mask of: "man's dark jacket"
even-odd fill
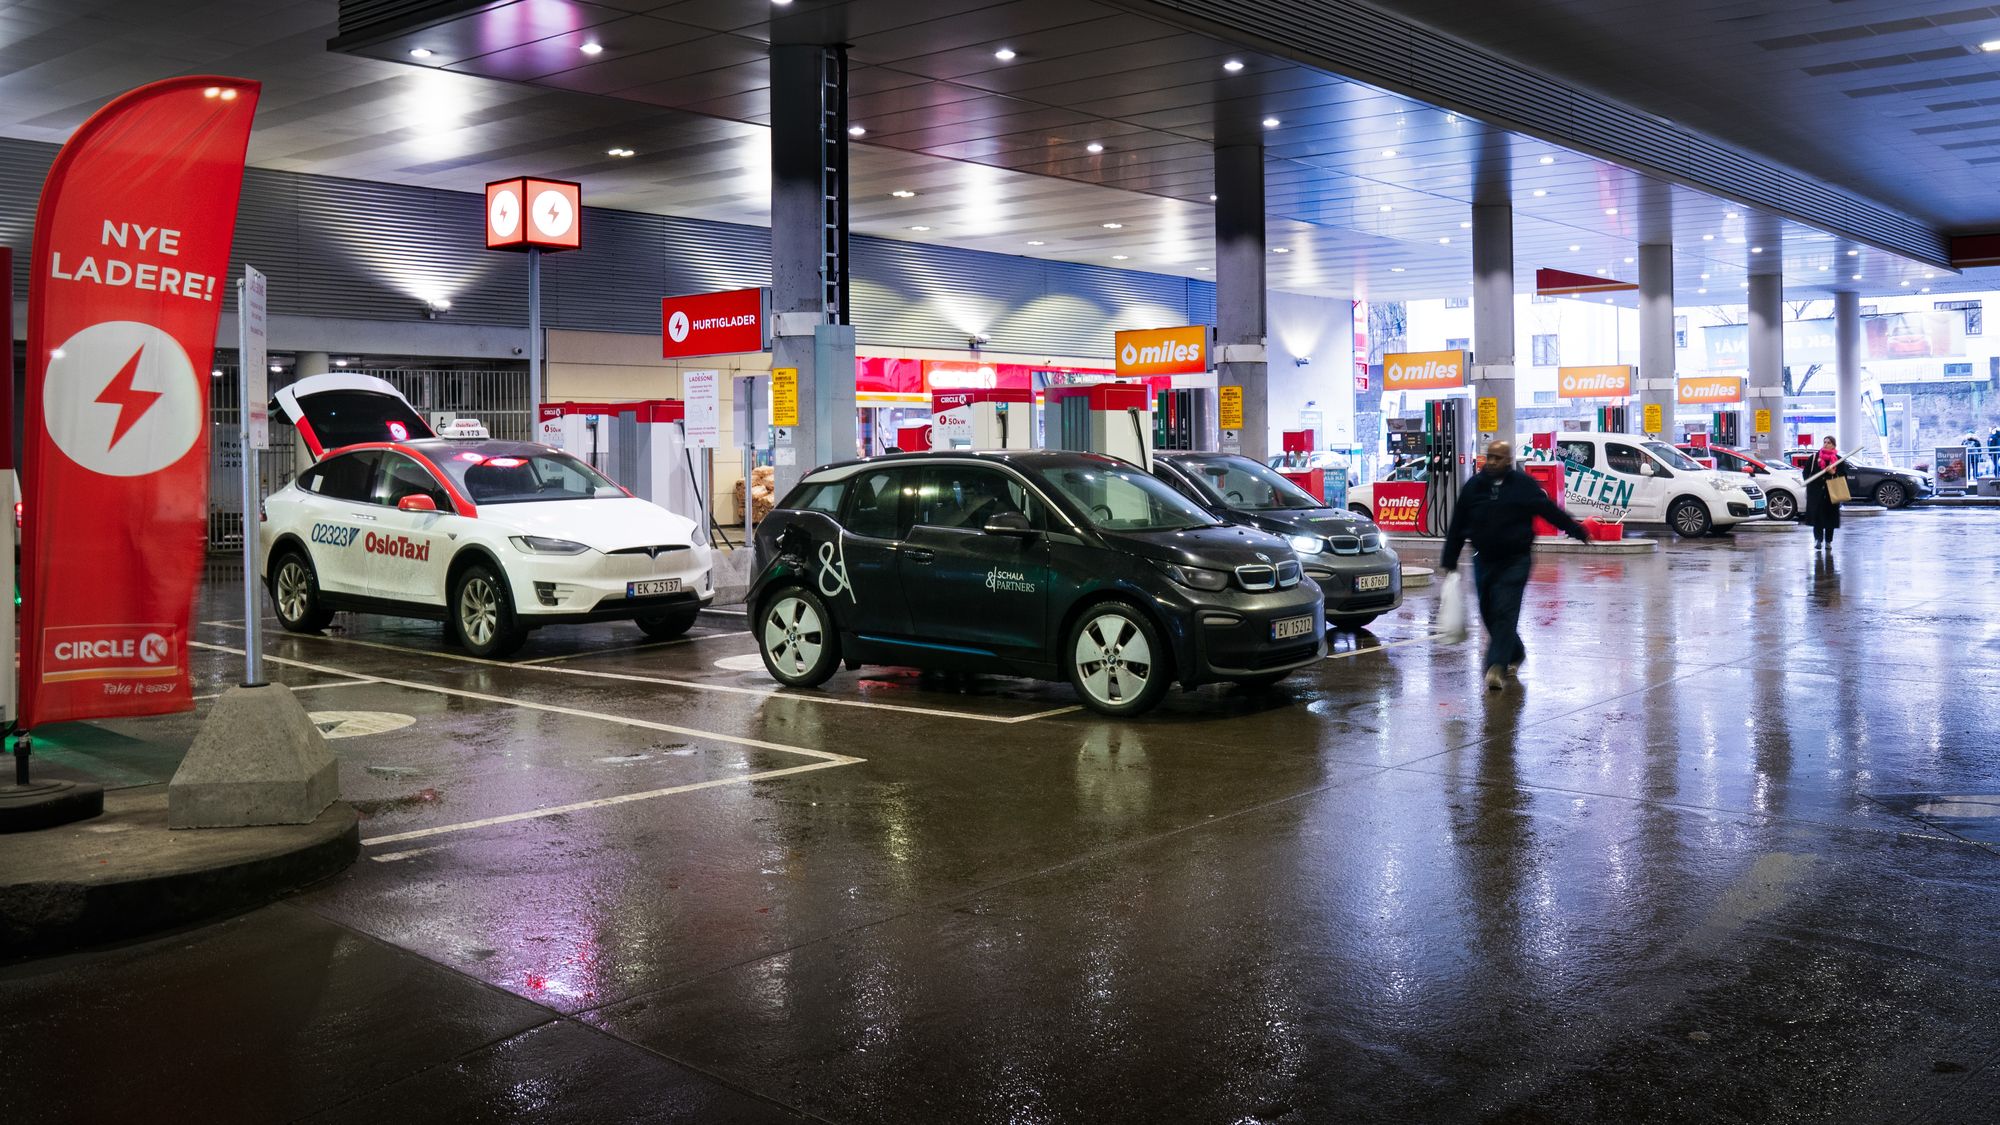
[[[1456,566],[1461,549],[1468,540],[1485,565],[1497,565],[1530,554],[1535,536],[1532,519],[1538,516],[1580,540],[1588,537],[1583,527],[1549,497],[1540,484],[1519,468],[1512,467],[1498,477],[1481,470],[1462,487],[1444,546],[1441,564],[1448,571]]]

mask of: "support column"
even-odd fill
[[[1511,203],[1483,203],[1472,206],[1473,278],[1471,301],[1473,316],[1473,415],[1469,429],[1478,426],[1478,399],[1491,397],[1498,402],[1497,423],[1492,429],[1478,428],[1478,446],[1495,439],[1512,442],[1516,439],[1515,364],[1515,315],[1514,258]]]
[[[1219,146],[1215,151],[1216,182],[1217,374],[1219,385],[1243,388],[1243,430],[1222,432],[1222,449],[1264,462],[1271,453],[1268,369],[1265,348],[1267,308],[1263,145],[1259,142]]]
[[[301,379],[312,375],[327,374],[332,370],[329,353],[308,351],[298,353],[296,359],[296,377]]]
[[[1640,402],[1638,414],[1628,422],[1633,432],[1642,432],[1647,406],[1658,406],[1665,431],[1657,437],[1679,436],[1672,429],[1676,400],[1676,364],[1674,340],[1674,304],[1673,247],[1669,244],[1639,246],[1639,280],[1640,292],[1638,389]]]
[[[847,66],[844,48],[781,43],[771,47],[772,255],[773,368],[797,369],[798,415],[796,426],[782,428],[774,454],[778,492],[782,495],[814,466],[857,456],[854,378],[854,337],[846,302],[848,219],[847,162]]]
[[[1783,282],[1780,273],[1756,273],[1749,276],[1747,293],[1748,315],[1747,340],[1748,374],[1745,406],[1752,452],[1769,453],[1777,451],[1776,441],[1782,428],[1784,388],[1783,327]],[[1772,434],[1754,434],[1756,410],[1771,410]]]
[[[1834,295],[1835,340],[1836,344],[1835,389],[1836,436],[1840,450],[1845,453],[1857,451],[1867,445],[1874,432],[1874,421],[1866,415],[1861,394],[1862,371],[1860,357],[1860,301],[1858,292],[1840,291]]]

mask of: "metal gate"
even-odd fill
[[[444,411],[481,420],[495,439],[526,441],[532,439],[533,425],[526,368],[514,370],[430,369],[351,369],[384,379],[396,387],[422,416]],[[242,456],[236,366],[218,361],[211,379],[211,464],[209,494],[208,546],[211,551],[240,551],[243,532],[240,477]],[[266,496],[288,483],[302,466],[293,427],[276,414],[271,418],[270,448],[259,453],[260,496]],[[295,380],[289,376],[272,376],[272,391]]]

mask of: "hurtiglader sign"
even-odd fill
[[[114,99],[81,126],[57,156],[43,189],[34,231],[29,314],[20,676],[22,727],[82,718],[156,714],[190,709],[187,650],[190,611],[206,548],[210,368],[244,169],[244,155],[260,84],[236,78],[182,77],[144,86]]]

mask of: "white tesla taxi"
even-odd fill
[[[713,597],[710,549],[696,541],[694,522],[630,493],[568,453],[538,444],[486,439],[482,428],[459,427],[470,438],[437,438],[391,387],[382,386],[403,411],[390,422],[410,439],[367,441],[334,449],[265,501],[260,528],[260,568],[282,624],[293,632],[316,632],[340,610],[445,620],[456,640],[473,656],[504,657],[518,648],[530,630],[543,625],[629,619],[655,639],[681,635]],[[315,412],[303,393],[279,404],[287,414]],[[353,387],[340,391],[349,419],[356,414]]]

